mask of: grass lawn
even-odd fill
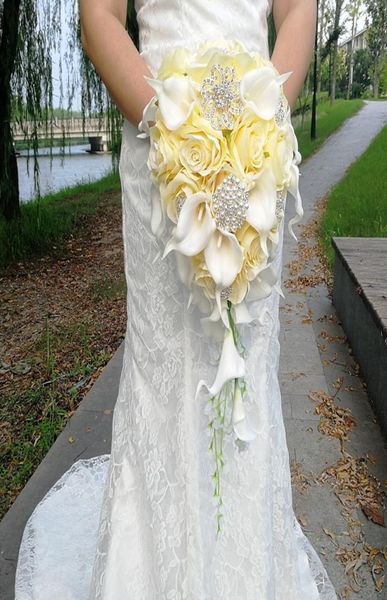
[[[343,179],[331,189],[327,201],[327,207],[320,224],[319,237],[330,267],[333,265],[334,253],[331,243],[331,236],[387,237],[387,171],[386,167],[387,145],[387,126],[385,126],[371,143],[366,151],[351,165]]]
[[[324,142],[326,138],[341,126],[345,120],[353,115],[363,106],[364,102],[362,99],[347,100],[343,99],[337,99],[332,106],[329,101],[318,102],[317,107],[317,125],[316,123],[317,136],[315,140],[310,140],[310,118],[311,120],[310,110],[306,115],[303,126],[299,123],[300,117],[295,117],[293,123],[299,144],[299,149],[304,160],[309,156]]]
[[[66,188],[58,192],[45,196],[38,201],[32,201],[21,205],[21,220],[9,223],[0,217],[0,271],[13,262],[36,256],[38,257],[48,253],[52,255],[57,255],[64,243],[64,240],[76,232],[80,224],[89,216],[95,214],[98,206],[107,196],[120,190],[120,184],[118,172],[114,172],[97,181]]]
[[[102,194],[103,201],[93,200],[97,207],[77,228],[75,236],[71,236],[64,241],[59,255],[50,255],[15,264],[0,277],[0,518],[5,513],[39,464],[72,414],[124,337],[126,322],[126,286],[123,264],[121,193],[117,191]]]

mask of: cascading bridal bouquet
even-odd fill
[[[296,214],[289,222],[289,231],[296,240],[292,225],[301,219],[303,211],[298,184],[301,157],[290,117],[290,111],[282,86],[292,72],[280,75],[271,62],[256,52],[249,52],[239,40],[201,43],[196,49],[174,48],[164,56],[156,78],[144,77],[156,92],[144,109],[138,137],[151,138],[147,163],[152,179],[152,232],[161,234],[169,223],[170,237],[164,248],[163,258],[172,250],[176,251],[180,276],[190,290],[188,307],[192,301],[209,314],[201,319],[204,331],[211,335],[215,321],[223,328],[223,343],[216,376],[211,386],[200,379],[194,400],[204,386],[210,395],[212,418],[209,424],[212,434],[210,449],[215,456],[214,494],[217,505],[217,534],[220,530],[221,509],[220,473],[224,464],[222,448],[225,433],[233,430],[238,446],[247,445],[258,433],[247,417],[244,398],[248,392],[245,381],[245,351],[239,335],[238,324],[250,322],[260,316],[250,313],[255,301],[267,297],[275,289],[283,296],[273,262],[279,239],[279,228],[283,215],[287,190],[294,196]],[[231,413],[230,425],[226,427],[225,418],[228,405]]]

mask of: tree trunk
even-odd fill
[[[325,0],[321,0],[321,4],[319,14],[320,23],[318,41],[317,67],[317,94],[319,94],[321,90],[321,54],[323,46],[323,28],[324,22],[325,4]]]
[[[17,48],[20,5],[20,0],[4,0],[0,52],[1,59],[0,64],[0,211],[8,221],[20,215],[17,159],[15,154],[10,124],[11,116],[11,77],[13,72]]]
[[[377,69],[375,69],[375,71],[373,81],[373,86],[374,98],[377,99],[379,98],[379,90],[380,78]]]
[[[336,82],[337,60],[337,40],[333,43],[332,52],[332,63],[331,80],[330,101],[331,105],[335,100],[336,88]]]
[[[330,93],[330,101],[331,105],[335,100],[336,88],[337,60],[338,44],[338,39],[340,31],[340,23],[341,11],[343,0],[335,0],[334,34],[334,40],[332,46],[332,65]]]

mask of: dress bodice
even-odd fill
[[[269,58],[267,18],[271,11],[273,0],[206,0],[135,0],[135,6],[139,30],[139,51],[155,76],[161,62],[163,51],[174,46],[182,46],[191,47],[203,41],[226,39],[238,39],[250,50],[260,52],[265,58]]]

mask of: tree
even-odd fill
[[[26,133],[26,122],[32,123],[32,131],[28,141],[28,152],[33,149],[35,191],[40,198],[38,158],[38,129],[43,126],[49,139],[51,134],[50,125],[54,116],[52,75],[53,67],[53,53],[58,53],[61,82],[60,89],[60,105],[63,105],[63,61],[67,61],[67,91],[68,103],[66,110],[71,111],[76,90],[80,90],[83,121],[84,127],[86,117],[95,114],[102,118],[107,117],[112,145],[112,156],[113,168],[117,167],[122,117],[112,101],[91,62],[83,51],[80,38],[80,27],[78,11],[78,0],[0,0],[0,29],[1,33],[0,52],[0,215],[11,221],[20,215],[17,163],[13,141],[11,123],[16,121]],[[138,31],[133,0],[128,1],[127,30],[138,48]],[[67,49],[63,57],[59,50],[62,40],[62,34],[64,23],[66,28]],[[66,141],[65,135],[62,141],[62,152]]]
[[[367,44],[373,61],[372,70],[373,90],[375,99],[379,97],[379,85],[384,63],[384,58],[386,54],[387,36],[387,5],[385,0],[366,0],[367,10],[370,20],[370,24],[367,33]]]
[[[335,0],[334,21],[333,26],[333,30],[331,34],[332,44],[331,42],[332,52],[331,58],[332,62],[330,88],[330,102],[333,103],[335,99],[336,95],[336,85],[338,53],[338,39],[342,29],[340,23],[342,7],[343,7],[344,0]]]
[[[2,212],[6,219],[11,219],[19,214],[19,195],[17,165],[16,156],[14,150],[10,123],[11,109],[10,80],[14,69],[18,43],[17,28],[19,17],[21,0],[5,0],[2,7],[1,41],[0,46],[1,65],[0,74],[0,204]]]
[[[369,74],[370,73],[373,61],[368,48],[358,49],[354,54],[353,82],[352,89],[352,97],[360,97],[369,89],[371,82]]]
[[[348,13],[351,21],[351,37],[348,55],[348,63],[349,71],[347,91],[347,99],[350,99],[352,95],[353,69],[354,67],[354,39],[357,33],[357,29],[358,19],[362,12],[362,0],[351,0],[347,8]]]
[[[329,12],[326,9],[326,0],[320,0],[319,6],[318,29],[318,37],[317,60],[317,93],[320,93],[321,89],[321,68],[322,62],[325,56],[324,51],[324,35]]]

